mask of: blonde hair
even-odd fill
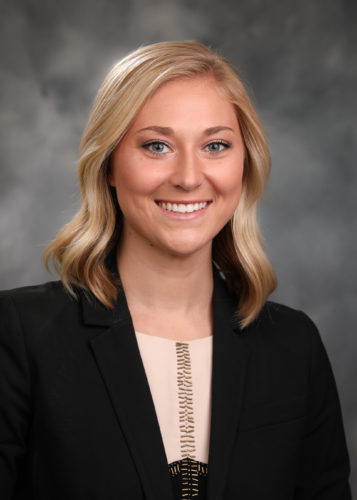
[[[263,193],[270,171],[270,154],[265,135],[243,84],[229,61],[219,54],[199,42],[191,41],[157,43],[141,47],[124,58],[111,69],[99,90],[80,144],[78,167],[78,173],[82,202],[80,210],[69,223],[65,225],[45,250],[44,259],[47,270],[51,260],[65,287],[74,295],[73,286],[78,286],[93,293],[96,298],[107,307],[112,307],[118,291],[118,282],[106,266],[106,258],[118,242],[122,225],[122,216],[113,190],[108,183],[108,169],[111,153],[124,135],[147,99],[163,83],[176,79],[208,74],[213,76],[226,94],[236,111],[245,147],[245,159],[242,192],[239,204],[232,218],[213,240],[213,260],[224,274],[229,288],[238,295],[237,314],[242,328],[254,320],[269,295],[276,287],[276,278],[264,251],[262,239],[257,223],[256,214],[257,203]]]

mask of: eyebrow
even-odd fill
[[[226,126],[214,126],[216,127],[211,127],[205,130],[204,133],[206,135],[212,135],[220,132],[224,130],[227,130],[233,132],[235,131],[230,127]]]
[[[153,125],[154,126],[149,126],[141,129],[136,132],[138,133],[149,130],[160,133],[164,135],[172,135],[174,132],[172,128],[168,127],[157,126]],[[226,126],[214,126],[216,127],[211,127],[204,130],[204,134],[207,136],[215,134],[224,130],[227,130],[233,132],[235,131],[230,127]]]

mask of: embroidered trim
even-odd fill
[[[208,473],[208,465],[204,463],[193,460],[189,458],[185,458],[181,460],[173,462],[169,464],[169,470],[172,477],[181,476],[181,498],[189,500],[192,498],[199,496],[199,477],[207,477]]]
[[[200,476],[207,476],[208,474],[208,464],[201,462],[195,461],[187,458],[182,460],[181,460],[170,463],[169,466],[170,473],[172,476],[176,476],[180,474],[181,474],[181,464],[185,461],[192,462],[192,464],[191,469],[195,468]]]
[[[195,459],[196,447],[195,448],[194,425],[193,398],[191,363],[189,348],[189,344],[182,342],[176,342],[177,364],[177,376],[179,407],[180,435],[181,451],[182,459],[179,466],[182,477],[182,498],[190,498],[198,495],[199,491],[198,472],[198,463]]]
[[[188,343],[176,342],[177,364],[177,380],[178,388],[179,408],[180,434],[181,452],[182,458],[196,458],[195,454],[196,450],[195,446],[194,429],[193,402],[192,377],[191,370],[191,363]]]

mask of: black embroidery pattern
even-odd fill
[[[175,500],[180,500],[182,499],[189,500],[193,499],[198,500],[204,500],[206,497],[206,491],[208,471],[208,465],[202,462],[199,462],[187,457],[181,460],[173,462],[169,464],[169,469],[172,482]]]

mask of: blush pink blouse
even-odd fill
[[[168,464],[175,463],[187,458],[196,463],[204,465],[208,463],[211,405],[211,387],[213,336],[187,341],[178,341],[136,332],[137,340],[155,408],[166,453]]]

